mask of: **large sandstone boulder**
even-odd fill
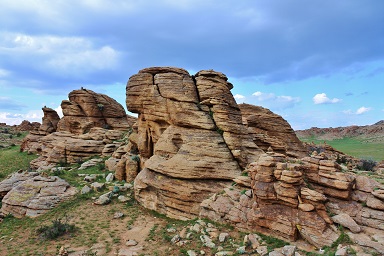
[[[224,74],[210,70],[198,72],[193,78],[185,69],[165,67],[144,69],[129,79],[127,86],[127,107],[129,111],[139,114],[137,126],[137,146],[141,159],[141,166],[145,171],[146,175],[140,172],[135,181],[135,187],[136,199],[147,207],[175,217],[180,216],[191,218],[198,216],[198,204],[210,194],[223,188],[223,184],[231,183],[232,179],[240,175],[241,171],[249,163],[257,160],[262,151],[253,141],[242,121],[241,112],[230,91],[232,87]],[[182,203],[185,196],[180,193],[171,193],[167,191],[177,183],[180,188],[184,187],[185,191],[194,191],[201,194],[194,198],[193,202]],[[160,186],[153,177],[163,177]],[[148,198],[157,198],[152,202],[147,204]],[[181,208],[177,211],[184,214],[175,214],[175,209]]]

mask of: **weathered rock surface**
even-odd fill
[[[270,146],[274,152],[281,153],[293,157],[300,158],[307,155],[307,151],[305,147],[297,137],[294,131],[286,120],[285,120],[280,116],[265,108],[248,104],[239,104],[244,124],[258,146],[266,152]]]
[[[99,94],[87,89],[81,89],[70,92],[68,96],[69,100],[62,101],[61,106],[64,116],[58,124],[57,131],[66,131],[75,134],[83,134],[89,132],[92,127],[97,127],[121,130],[127,130],[132,124],[129,123],[124,108],[115,100],[104,94]]]
[[[69,199],[77,193],[76,188],[70,186],[67,182],[56,176],[45,177],[41,176],[36,173],[30,173],[18,173],[11,176],[10,178],[0,182],[0,187],[5,187],[9,188],[9,184],[12,184],[12,188],[5,195],[2,200],[2,206],[1,211],[4,215],[11,214],[16,217],[19,218],[26,216],[35,217],[48,211],[54,207],[59,203],[65,200]]]
[[[122,106],[113,99],[106,95],[96,93],[90,90],[84,89],[72,91],[69,95],[69,100],[64,100],[61,105],[63,111],[64,117],[60,119],[57,113],[52,109],[43,107],[44,114],[43,122],[38,131],[31,131],[29,135],[24,139],[20,150],[39,154],[42,156],[32,162],[32,167],[44,169],[50,168],[60,162],[73,163],[88,157],[102,154],[107,155],[113,153],[108,148],[114,145],[113,141],[121,138],[124,133],[132,126],[137,118],[127,116]]]
[[[241,113],[230,91],[232,87],[224,74],[210,70],[200,71],[193,77],[189,75],[187,71],[182,69],[164,67],[166,68],[150,68],[142,70],[130,78],[127,85],[127,106],[128,110],[139,114],[137,128],[137,138],[134,139],[140,156],[142,170],[135,180],[135,187],[136,199],[147,207],[175,217],[180,216],[190,218],[198,216],[198,206],[205,197],[223,187],[241,174],[241,170],[249,163],[257,160],[262,151],[253,141],[246,128],[242,123]],[[195,194],[194,198],[183,202],[186,199],[184,193],[169,193],[172,185]],[[152,177],[162,177],[160,182]],[[148,204],[150,198],[154,199]]]

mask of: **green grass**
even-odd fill
[[[24,152],[20,152],[20,146],[13,146],[8,148],[0,149],[0,181],[3,180],[10,174],[21,169],[24,170],[28,170],[30,161],[31,161],[39,156],[33,155],[28,155],[28,153]]]
[[[307,138],[299,138],[304,142],[310,143],[312,142],[318,145],[324,144],[324,141],[329,145],[340,151],[357,158],[366,159],[372,159],[378,161],[384,160],[384,143],[379,141],[375,141],[359,138],[348,138],[329,140],[318,140],[314,136]]]

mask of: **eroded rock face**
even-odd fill
[[[285,120],[280,116],[265,108],[248,104],[239,104],[244,124],[258,146],[266,152],[270,146],[274,152],[281,153],[291,157],[301,158],[307,155],[307,149],[297,137],[294,131],[286,120]]]
[[[60,163],[75,163],[90,157],[102,155],[105,146],[113,140],[123,137],[124,131],[114,130],[108,130],[101,128],[93,127],[88,134],[77,135],[67,132],[56,132],[43,137],[39,139],[38,144],[40,147],[39,154],[40,152],[40,157],[30,162],[30,164],[33,169],[38,169],[42,170],[49,169]]]
[[[2,207],[0,210],[4,215],[11,214],[15,217],[20,218],[26,216],[31,217],[35,217],[48,211],[57,205],[57,204],[74,196],[77,192],[76,188],[72,187],[65,181],[55,176],[46,177],[41,176],[37,173],[30,173],[17,173],[0,183],[0,187],[10,189],[5,194],[2,200]]]
[[[129,79],[127,86],[127,106],[128,110],[139,114],[137,128],[137,146],[146,175],[140,173],[135,181],[136,193],[137,200],[151,209],[174,216],[176,211],[183,212],[178,209],[185,198],[179,193],[168,193],[170,188],[174,183],[187,190],[200,191],[196,188],[210,187],[207,184],[226,184],[240,174],[242,169],[249,163],[257,160],[262,152],[249,135],[246,128],[242,123],[241,112],[230,91],[232,87],[224,74],[210,70],[198,72],[194,77],[190,76],[187,71],[182,69],[166,68],[150,68],[144,69]],[[208,195],[218,189],[224,188],[218,185],[208,189],[201,189],[200,195],[191,203],[187,203],[190,209],[181,216],[192,218],[198,215],[197,205]],[[161,186],[150,177],[162,177]],[[152,203],[148,204],[148,198],[155,198]]]
[[[70,92],[68,96],[69,100],[62,101],[61,106],[64,116],[57,125],[57,131],[66,131],[75,134],[83,134],[89,132],[92,127],[98,127],[110,129],[127,130],[130,126],[124,108],[116,101],[110,97],[104,94],[99,94],[87,89],[81,89]]]

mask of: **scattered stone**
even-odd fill
[[[215,256],[220,256],[233,255],[233,252],[229,251],[220,251],[216,253]]]
[[[217,247],[216,246],[212,241],[210,237],[206,235],[201,235],[200,238],[203,243],[206,247],[213,248]]]
[[[88,168],[94,166],[103,161],[103,159],[99,158],[94,158],[92,159],[87,161],[81,164],[81,166],[77,169],[79,170],[83,170]]]
[[[263,256],[268,254],[268,250],[267,246],[259,246],[256,250],[258,254],[261,254],[259,255]]]
[[[251,247],[253,248],[251,249],[255,249],[258,248],[259,244],[260,245],[259,241],[261,238],[256,234],[249,234],[247,237]]]
[[[223,243],[224,241],[225,243],[226,238],[230,235],[227,233],[220,233],[219,238],[219,242]]]
[[[282,250],[282,253],[286,256],[292,256],[294,255],[296,250],[296,246],[290,245],[285,245]]]
[[[188,256],[197,256],[196,252],[192,250],[188,250],[187,253]]]
[[[339,244],[336,251],[335,256],[347,256],[347,254],[348,246],[344,246],[341,244]]]
[[[123,195],[119,195],[121,196],[117,196],[119,197],[117,198],[119,202],[124,203],[129,201],[132,199],[129,197],[127,197]]]
[[[114,176],[113,173],[109,173],[106,178],[106,182],[112,182],[114,180]]]
[[[275,250],[271,252],[267,255],[272,256],[284,256],[284,254],[278,251]]]
[[[113,218],[116,219],[121,218],[125,215],[121,212],[115,212]]]
[[[138,242],[132,239],[130,239],[124,244],[129,247],[131,246],[135,246],[139,243]]]
[[[169,228],[166,230],[168,233],[175,233],[176,231],[177,230],[173,227]]]
[[[97,199],[94,201],[94,204],[99,205],[105,205],[110,203],[111,201],[110,197],[112,196],[112,192],[108,192],[108,193],[102,195]]]
[[[180,241],[181,239],[181,238],[178,234],[176,235],[171,239],[171,243],[175,244],[176,243]]]
[[[87,194],[91,192],[93,190],[87,185],[85,185],[81,190],[81,194]]]
[[[200,231],[200,224],[197,223],[191,227],[191,230],[197,233],[201,232]]]
[[[103,183],[95,182],[91,184],[91,187],[94,191],[99,192],[105,188],[105,184]]]

